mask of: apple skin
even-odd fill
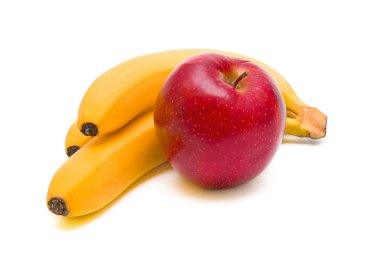
[[[253,179],[265,169],[275,154],[282,140],[286,117],[286,108],[281,94],[271,76],[265,71],[254,63],[241,59],[214,53],[207,53],[191,57],[179,64],[170,75],[158,96],[155,107],[154,118],[157,136],[172,168],[191,181],[206,188],[213,189],[231,188]],[[245,72],[249,74],[239,81],[237,86],[233,88],[233,82]]]

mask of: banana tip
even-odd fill
[[[77,152],[80,148],[79,146],[71,146],[67,148],[66,151],[68,157],[72,156],[73,154]]]
[[[84,135],[89,136],[96,136],[98,134],[98,130],[97,126],[93,123],[91,123],[87,122],[89,123],[84,123],[81,127],[81,131]]]
[[[66,206],[66,204],[64,200],[62,198],[58,197],[52,197],[48,202],[48,207],[51,212],[57,215],[67,216],[69,212]]]

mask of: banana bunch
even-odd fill
[[[55,214],[71,217],[76,217],[97,211],[112,201],[141,176],[166,161],[165,157],[156,139],[153,118],[153,107],[157,96],[166,79],[174,68],[185,59],[196,54],[211,52],[219,53],[248,60],[257,64],[272,75],[280,90],[286,104],[287,114],[285,134],[313,138],[323,138],[326,134],[327,117],[317,109],[309,106],[300,100],[288,82],[276,70],[261,62],[243,55],[222,51],[206,49],[189,49],[168,51],[141,56],[124,62],[101,75],[92,84],[84,95],[79,108],[77,121],[68,129],[65,145],[66,153],[70,157],[59,169],[52,178],[48,191],[46,201],[49,210]]]

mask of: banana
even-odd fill
[[[92,139],[92,137],[83,135],[78,128],[76,122],[74,122],[69,129],[66,135],[65,144],[65,150],[68,157],[72,156],[80,148],[90,140]]]
[[[105,206],[113,200],[131,184],[147,172],[166,161],[166,159],[156,139],[153,118],[153,111],[149,111],[138,116],[118,131],[106,136],[93,138],[90,142],[79,150],[62,165],[53,177],[50,183],[46,199],[49,210],[55,214],[71,217],[80,216],[94,212]]]
[[[316,108],[308,106],[300,100],[286,79],[275,70],[269,66],[259,61],[246,56],[229,52],[207,49],[188,49],[186,50],[174,50],[141,56],[124,62],[104,73],[95,80],[86,92],[81,102],[78,112],[77,124],[82,133],[87,136],[106,135],[119,129],[137,115],[146,109],[153,106],[159,91],[172,70],[182,61],[191,56],[202,53],[213,52],[241,58],[254,62],[270,73],[275,80],[284,98],[287,109],[288,115],[292,119],[292,135],[315,138],[321,138],[325,136],[326,132],[327,117]],[[293,127],[296,122],[299,127],[300,131]]]

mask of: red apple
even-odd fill
[[[154,117],[158,139],[172,167],[182,175],[191,181],[204,187],[213,189],[230,188],[251,180],[264,170],[275,154],[282,140],[286,117],[286,108],[281,94],[271,76],[259,66],[249,61],[213,53],[207,53],[190,57],[175,68],[168,78],[157,99],[155,108]]]

